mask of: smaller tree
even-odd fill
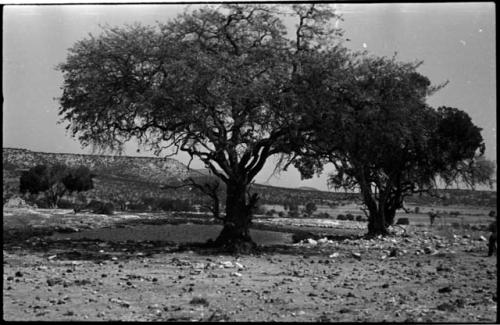
[[[22,173],[20,179],[20,192],[23,194],[28,193],[35,194],[43,193],[49,206],[53,208],[57,207],[59,201],[66,193],[79,192],[87,190],[93,187],[92,179],[93,175],[84,167],[80,167],[72,169],[63,164],[55,164],[49,167],[45,165],[38,165]]]
[[[64,185],[70,194],[74,192],[79,192],[87,191],[94,188],[93,184],[93,180],[92,180],[95,175],[91,173],[90,169],[84,166],[80,166],[69,170],[66,176],[62,180]]]
[[[315,203],[313,202],[308,202],[305,206],[304,211],[309,217],[317,210],[317,207]]]
[[[222,218],[220,214],[221,206],[221,198],[225,189],[225,185],[218,178],[211,176],[199,176],[195,177],[190,177],[186,179],[172,181],[167,185],[162,186],[163,189],[176,189],[184,187],[187,187],[199,194],[207,196],[210,200],[210,204],[207,206],[202,206],[210,211],[215,219],[223,221],[223,216]]]

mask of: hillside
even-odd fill
[[[122,205],[126,202],[139,204],[148,201],[162,199],[177,199],[188,200],[192,203],[199,203],[205,201],[206,197],[199,197],[187,188],[162,190],[160,186],[174,179],[183,179],[189,176],[207,175],[206,170],[189,170],[185,165],[174,159],[167,158],[93,155],[35,152],[24,149],[3,148],[3,196],[4,202],[11,196],[18,194],[20,172],[39,164],[48,164],[62,163],[72,166],[83,165],[89,167],[96,176],[94,180],[94,189],[85,193],[86,199],[93,199],[111,201],[118,205]],[[261,203],[280,204],[292,200],[301,205],[311,201],[321,204],[339,203],[341,201],[360,201],[359,193],[330,192],[322,191],[312,188],[300,188],[296,189],[256,184],[251,189],[259,194]],[[496,206],[496,192],[459,190],[440,190],[441,199],[426,195],[410,197],[406,202],[421,205],[448,204],[466,204],[478,206]]]

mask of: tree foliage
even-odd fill
[[[303,133],[311,128],[309,112],[321,107],[303,103],[302,96],[314,91],[314,85],[303,80],[304,69],[308,64],[342,52],[336,41],[342,33],[328,24],[337,16],[328,6],[315,4],[281,7],[262,5],[227,4],[220,6],[209,6],[180,15],[174,20],[154,27],[135,25],[118,28],[105,27],[99,36],[90,36],[77,42],[70,50],[66,61],[58,67],[65,77],[60,112],[63,120],[69,122],[67,128],[84,145],[93,145],[99,148],[120,151],[128,140],[136,137],[140,144],[155,151],[157,155],[168,153],[170,149],[185,151],[193,158],[199,158],[227,187],[225,226],[219,238],[223,242],[242,240],[250,241],[248,230],[252,211],[258,197],[247,195],[247,188],[269,157],[275,154],[290,154],[303,144]],[[283,21],[285,16],[295,20],[297,24],[290,37]]]

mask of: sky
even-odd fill
[[[450,81],[447,86],[428,99],[428,103],[434,107],[446,105],[464,110],[471,116],[473,122],[483,129],[482,134],[486,144],[487,159],[496,160],[496,83],[495,2],[448,3],[399,3],[332,4],[344,19],[338,23],[350,40],[346,45],[353,50],[368,50],[371,54],[391,56],[397,51],[397,58],[402,61],[425,61],[418,70],[435,84]],[[186,5],[163,4],[107,5],[92,4],[88,5],[6,5],[3,12],[3,147],[22,148],[35,151],[90,154],[91,150],[83,147],[64,130],[65,124],[59,123],[57,98],[61,96],[62,74],[54,68],[65,60],[68,48],[91,33],[98,36],[101,25],[120,26],[129,23],[139,22],[148,25],[154,25],[158,21],[167,21],[185,9]],[[273,174],[276,159],[270,158],[256,178],[256,182],[277,186],[290,187],[310,186],[327,191],[327,177],[330,166],[318,177],[302,181],[299,172],[292,167],[286,172]],[[147,152],[136,152],[137,145],[129,144],[124,154],[134,156],[153,156]],[[183,154],[173,157],[187,164],[188,156]],[[191,168],[204,168],[200,162],[193,161]]]

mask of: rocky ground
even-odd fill
[[[69,218],[67,214],[44,211],[45,215],[27,220],[20,217],[19,211],[4,211],[3,282],[3,311],[5,320],[43,321],[84,320],[93,321],[271,321],[338,322],[342,321],[441,322],[491,323],[497,321],[497,258],[487,256],[487,233],[456,234],[423,227],[415,227],[386,238],[365,239],[360,237],[307,238],[296,244],[262,247],[257,254],[241,256],[222,254],[196,245],[188,247],[166,242],[110,242],[98,240],[48,240],[46,230],[58,226],[62,230],[81,225],[92,228],[91,218],[76,215]],[[96,216],[96,220],[108,220],[107,226],[114,226],[124,218]]]

